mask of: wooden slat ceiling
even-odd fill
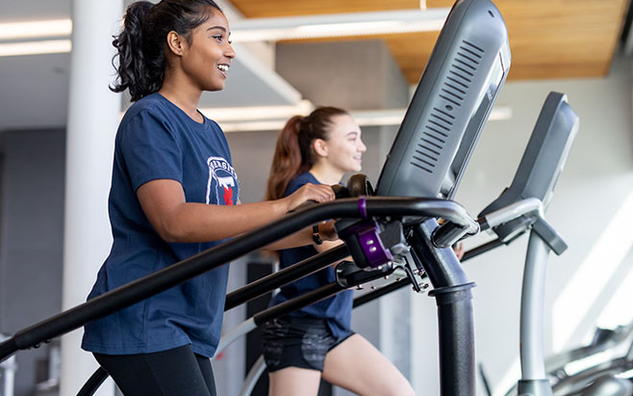
[[[606,75],[617,47],[629,0],[493,0],[506,20],[512,55],[512,63],[509,78],[517,80],[563,78],[597,77]],[[360,1],[338,0],[230,0],[248,18],[311,15],[388,10],[413,9],[419,7],[419,0],[368,0]],[[385,40],[404,75],[411,84],[417,83],[438,36],[438,32],[379,36]],[[426,0],[427,7],[449,7],[455,2],[451,0]],[[354,39],[349,37],[341,40]],[[371,38],[366,36],[361,39]]]

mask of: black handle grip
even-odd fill
[[[432,236],[432,242],[435,247],[442,248],[450,247],[466,234],[467,228],[451,222],[446,222],[439,227],[435,230]]]

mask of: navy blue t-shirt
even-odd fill
[[[309,306],[293,312],[289,316],[309,316],[326,319],[327,324],[335,338],[339,338],[349,334],[351,327],[351,314],[353,302],[353,290],[347,290]],[[276,305],[285,301],[304,294],[325,285],[336,281],[334,268],[330,266],[323,270],[282,287],[279,293],[273,297],[270,306]],[[279,251],[280,265],[282,269],[308,258],[319,252],[311,245],[302,247],[287,249]],[[306,183],[321,184],[310,172],[305,172],[291,181],[284,195],[290,195]]]
[[[137,189],[146,182],[158,179],[170,179],[180,182],[184,190],[186,201],[216,205],[235,205],[239,198],[239,183],[232,164],[228,145],[223,132],[217,124],[205,117],[202,124],[195,121],[160,94],[155,93],[138,101],[131,106],[121,121],[116,138],[112,182],[109,200],[109,213],[113,236],[113,244],[109,255],[100,270],[88,299],[92,298],[162,269],[223,242],[221,241],[202,243],[166,243],[155,231],[145,215],[136,196]],[[85,326],[82,347],[89,351],[104,354],[134,354],[158,352],[190,344],[195,353],[210,357],[214,354],[220,337],[229,266],[224,265],[161,293]]]

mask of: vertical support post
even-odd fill
[[[543,349],[543,321],[545,285],[549,249],[547,245],[535,231],[531,231],[528,246],[524,270],[521,301],[520,340],[520,356],[522,377],[518,384],[519,394],[545,396],[552,395],[552,390],[545,371]]]
[[[438,315],[440,366],[440,395],[445,396],[471,396],[475,394],[475,358],[472,296],[471,289],[476,285],[469,282],[455,254],[451,248],[438,249],[431,243],[431,236],[438,225],[434,218],[413,227],[411,246],[413,250],[413,256],[417,264],[422,265],[435,289],[429,295],[436,298],[438,310]]]
[[[123,12],[123,0],[73,0],[72,5],[73,24],[67,133],[64,238],[63,309],[67,309],[85,301],[100,266],[108,253],[112,240],[107,213],[107,202],[112,166],[114,136],[120,116],[121,106],[121,96],[111,92],[108,87],[114,80],[112,36],[118,33]],[[60,394],[67,395],[75,394],[97,366],[93,356],[80,349],[81,329],[69,334],[62,339],[62,365]],[[112,395],[114,387],[111,382],[109,386],[100,387],[99,395]]]

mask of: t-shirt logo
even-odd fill
[[[224,199],[225,205],[233,205],[232,199],[233,191],[232,187],[229,187],[223,186],[224,190],[225,193],[223,197]]]
[[[239,189],[237,176],[235,170],[227,160],[221,157],[209,157],[207,161],[209,169],[209,176],[207,188],[207,197],[206,204],[229,205],[233,205],[237,203],[239,194]]]

